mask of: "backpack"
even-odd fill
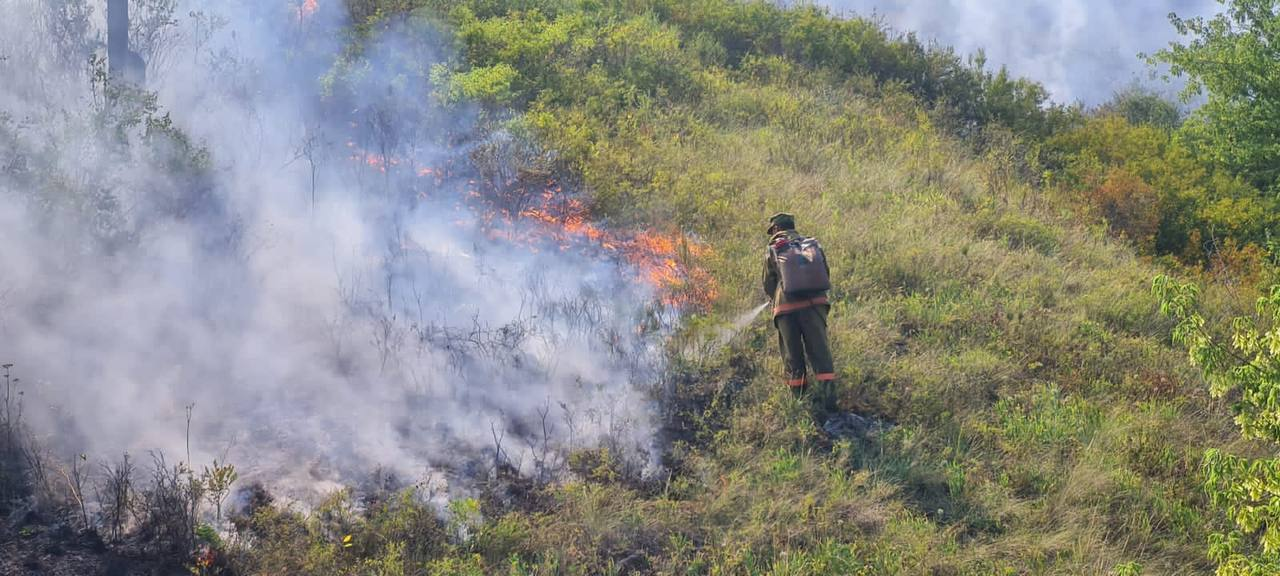
[[[771,247],[777,266],[783,292],[789,294],[825,291],[830,289],[829,273],[824,253],[817,239],[810,237],[799,237],[783,243],[778,243]]]

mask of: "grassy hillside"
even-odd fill
[[[409,17],[447,31],[456,56],[428,72],[436,91],[421,95],[466,113],[478,109],[483,132],[506,132],[529,152],[519,170],[568,184],[602,223],[679,237],[708,249],[686,251],[684,269],[704,270],[716,282],[714,302],[689,306],[683,328],[669,341],[670,371],[664,427],[666,473],[656,478],[632,477],[604,449],[575,453],[567,481],[541,486],[499,471],[475,498],[455,500],[442,518],[413,491],[345,491],[306,513],[256,497],[253,515],[234,517],[231,534],[198,533],[217,552],[192,563],[196,573],[297,574],[1202,574],[1214,570],[1205,543],[1229,521],[1205,496],[1200,468],[1206,448],[1257,451],[1240,439],[1226,402],[1211,399],[1149,292],[1153,276],[1171,271],[1205,281],[1202,302],[1211,321],[1248,307],[1265,276],[1260,249],[1249,253],[1249,281],[1210,266],[1194,231],[1212,219],[1188,198],[1201,189],[1253,204],[1255,190],[1194,162],[1166,129],[1050,104],[1042,88],[860,20],[837,20],[814,8],[783,9],[766,2],[634,0],[346,0],[355,24],[345,58],[324,79],[324,90],[340,90],[369,39]],[[729,323],[764,300],[759,279],[767,216],[781,210],[796,214],[801,232],[821,238],[832,264],[834,305],[830,322],[842,406],[865,406],[894,427],[869,439],[829,441],[783,385],[773,326],[760,317],[723,346],[715,343]],[[1114,201],[1199,169],[1139,207]],[[1239,238],[1262,238],[1261,225],[1242,226]],[[1215,198],[1204,203],[1226,219],[1234,213]],[[1099,126],[1128,144],[1113,150]],[[1177,234],[1157,232],[1167,219]]]
[[[459,60],[433,72],[442,99],[485,102],[486,121],[554,154],[540,167],[577,183],[599,219],[686,235],[713,248],[702,265],[718,280],[720,297],[671,344],[678,371],[669,477],[655,483],[631,482],[610,472],[607,455],[583,454],[574,481],[539,489],[517,505],[497,506],[489,498],[455,504],[449,533],[414,533],[412,504],[393,500],[363,516],[345,509],[342,499],[308,518],[264,512],[254,522],[262,543],[246,560],[259,568],[306,565],[319,574],[359,565],[375,573],[471,573],[864,574],[1187,574],[1211,572],[1205,542],[1226,520],[1205,501],[1198,469],[1206,447],[1240,447],[1226,407],[1209,399],[1202,382],[1168,340],[1169,328],[1149,294],[1150,279],[1163,270],[1100,225],[1081,220],[1065,190],[1040,180],[1032,145],[1040,132],[1073,122],[1070,109],[1043,109],[1043,92],[881,31],[866,21],[835,22],[820,11],[726,2],[493,2],[479,0],[418,6],[416,16],[442,20],[456,33]],[[875,440],[828,443],[782,384],[772,328],[760,319],[725,348],[697,347],[721,325],[762,300],[758,280],[765,217],[782,209],[797,214],[801,230],[822,239],[832,259],[835,303],[831,323],[843,404],[866,403],[897,426]],[[1210,313],[1224,315],[1253,294],[1248,287],[1219,282],[1206,288]],[[409,6],[351,3],[368,34]],[[333,539],[341,530],[354,533],[357,553]],[[934,88],[930,70],[956,83]],[[948,98],[975,106],[960,114]]]

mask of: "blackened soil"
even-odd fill
[[[44,517],[34,511],[21,509],[10,513],[0,524],[0,576],[169,576],[189,573],[178,564],[162,562],[144,555],[131,553],[127,546],[107,547],[95,531],[74,529],[69,522],[61,519]]]

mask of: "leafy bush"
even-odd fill
[[[1047,140],[1043,156],[1055,182],[1066,188],[1079,201],[1081,213],[1099,216],[1109,223],[1114,232],[1125,236],[1144,252],[1175,255],[1190,264],[1207,264],[1227,239],[1240,244],[1265,245],[1269,230],[1275,227],[1274,201],[1193,153],[1175,133],[1155,125],[1131,123],[1122,116],[1106,113],[1088,119],[1081,127],[1056,134]]]
[[[1233,396],[1232,410],[1243,438],[1273,444],[1280,442],[1280,407],[1276,393],[1280,386],[1280,285],[1273,286],[1268,294],[1258,299],[1255,317],[1239,317],[1232,321],[1229,340],[1217,335],[1198,309],[1199,290],[1194,284],[1182,283],[1161,275],[1153,284],[1153,292],[1161,299],[1161,310],[1178,322],[1173,331],[1173,339],[1187,348],[1191,363],[1202,371],[1215,398]],[[1211,536],[1209,554],[1219,565],[1218,573],[1227,575],[1272,573],[1280,569],[1280,515],[1277,511],[1277,496],[1280,492],[1280,457],[1235,454],[1221,449],[1208,449],[1204,456],[1205,487],[1213,504],[1224,509],[1234,524],[1234,529]]]

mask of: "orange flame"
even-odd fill
[[[467,179],[463,201],[478,208],[481,227],[490,238],[517,242],[536,252],[549,245],[564,251],[582,247],[596,248],[615,255],[632,268],[640,279],[653,288],[662,304],[681,311],[706,311],[718,295],[718,286],[713,276],[697,263],[713,254],[710,248],[677,232],[665,232],[654,229],[634,230],[606,229],[593,219],[589,209],[580,199],[569,197],[553,178],[537,184],[542,190],[527,197],[519,183],[513,181],[500,184],[481,183]],[[351,160],[384,173],[403,162],[400,158],[363,151],[348,141],[347,146],[352,149]],[[452,171],[448,168],[425,167],[414,169],[412,160],[405,162],[419,178],[434,178],[437,184],[442,183]],[[507,208],[512,204],[524,204],[520,209]],[[528,198],[523,201],[512,202],[510,198]]]
[[[299,20],[305,20],[315,13],[318,9],[318,0],[303,0],[302,4],[296,8],[297,15]]]
[[[634,231],[614,231],[605,229],[591,221],[589,210],[577,199],[563,197],[562,189],[550,183],[540,196],[541,202],[518,212],[519,219],[535,225],[531,240],[540,238],[554,242],[563,251],[573,246],[585,244],[620,254],[621,258],[634,268],[640,277],[657,291],[660,301],[665,305],[684,310],[705,311],[719,294],[715,279],[696,262],[712,254],[708,247],[679,234],[661,232],[653,229]]]
[[[359,161],[372,168],[385,173],[388,166],[398,166],[401,162],[399,158],[372,153],[358,153],[351,155],[351,159]]]

